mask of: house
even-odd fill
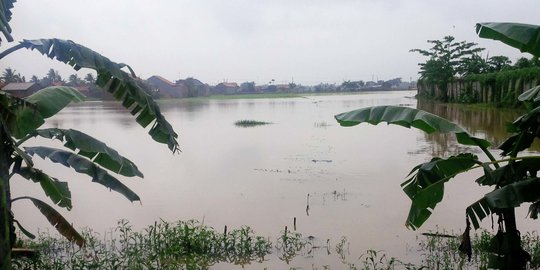
[[[222,82],[224,83],[220,83],[212,88],[211,90],[212,94],[234,94],[238,92],[240,88],[238,84],[235,82]]]
[[[178,98],[187,97],[188,91],[187,86],[180,81],[173,83],[164,78],[160,76],[154,75],[147,79],[146,81],[151,88],[152,91],[157,93],[157,96],[164,98]]]
[[[23,98],[28,96],[42,89],[43,87],[42,88],[39,84],[32,82],[27,82],[23,83],[9,83],[3,87],[2,87],[1,91],[8,93],[16,97]]]
[[[176,81],[176,85],[183,85],[186,89],[185,95],[181,96],[184,97],[190,97],[205,96],[209,96],[210,94],[210,87],[206,84],[205,84],[194,78],[190,77],[184,80],[180,80]]]

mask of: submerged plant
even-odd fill
[[[254,120],[239,120],[235,122],[234,125],[238,127],[252,127],[264,125],[272,124],[271,122],[267,122]]]
[[[70,242],[64,239],[54,237],[47,233],[40,233],[36,240],[28,241],[24,244],[37,250],[42,254],[35,261],[23,258],[16,259],[14,265],[15,269],[26,269],[34,266],[38,269],[185,269],[206,269],[219,262],[226,262],[236,265],[245,265],[256,261],[261,263],[272,250],[272,244],[268,239],[255,235],[252,229],[246,226],[229,232],[220,233],[215,230],[196,221],[180,221],[173,223],[163,221],[157,222],[139,232],[135,231],[127,220],[121,220],[115,229],[103,236],[89,229],[83,230],[82,234],[86,241],[86,245],[80,248],[75,246]]]

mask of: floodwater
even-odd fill
[[[439,105],[428,103],[417,104],[414,91],[385,92],[348,95],[308,96],[304,98],[177,101],[162,101],[161,110],[178,133],[182,152],[174,155],[163,145],[154,142],[126,111],[116,104],[107,102],[89,102],[68,107],[48,122],[46,126],[78,129],[102,140],[136,163],[145,176],[144,180],[118,177],[141,197],[142,203],[131,203],[122,196],[90,181],[89,177],[78,175],[60,165],[34,158],[36,165],[63,181],[69,181],[73,199],[73,210],[61,212],[78,228],[87,226],[98,232],[105,232],[114,227],[119,219],[127,219],[137,228],[142,228],[160,219],[168,221],[196,219],[221,231],[226,224],[230,229],[249,224],[258,235],[269,236],[273,242],[285,226],[293,228],[293,219],[297,218],[297,230],[305,236],[313,236],[322,246],[328,242],[335,246],[344,235],[349,243],[349,261],[354,263],[366,249],[380,250],[391,256],[414,262],[419,255],[417,240],[421,233],[442,228],[457,234],[465,227],[465,208],[489,190],[473,184],[478,172],[458,177],[447,184],[445,196],[430,219],[417,231],[408,230],[404,225],[410,202],[399,186],[414,166],[427,161],[434,155],[449,155],[460,149],[450,136],[426,135],[418,130],[383,124],[376,126],[365,124],[352,127],[340,127],[333,118],[335,114],[368,106],[397,105],[416,107],[437,113],[456,121],[475,134],[500,143],[504,134],[504,124],[519,114],[514,111],[465,109],[461,106]],[[266,266],[273,269],[330,265],[339,270],[341,263],[335,251],[322,249],[309,256],[299,256],[288,264],[271,255],[264,264],[254,264],[246,268],[260,269]],[[13,208],[19,221],[31,230],[54,230],[30,203],[19,201]],[[38,185],[16,178],[13,183],[13,196],[31,195],[47,200]],[[236,127],[233,122],[244,119],[265,121],[273,124],[248,128]],[[534,229],[534,225],[524,218],[526,209],[518,214],[518,225],[526,230]],[[219,264],[215,269],[230,269],[230,265]],[[54,144],[44,140],[36,140],[37,144]],[[485,221],[484,228],[491,229],[491,221]]]

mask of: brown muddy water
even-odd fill
[[[119,178],[141,196],[142,203],[131,203],[120,195],[91,182],[88,177],[78,175],[60,166],[34,158],[37,165],[61,180],[69,182],[73,200],[73,210],[61,212],[78,228],[87,226],[98,232],[104,232],[114,227],[119,219],[127,219],[137,228],[142,228],[160,219],[167,221],[196,219],[219,230],[226,225],[231,229],[249,224],[258,235],[269,236],[273,242],[285,226],[293,228],[293,219],[297,218],[297,230],[305,236],[312,236],[324,246],[329,238],[334,247],[344,235],[349,241],[349,261],[354,262],[368,249],[379,250],[406,261],[415,262],[419,256],[417,238],[421,233],[442,228],[457,234],[465,227],[465,208],[489,190],[474,184],[475,172],[456,178],[448,184],[443,202],[439,204],[432,216],[419,231],[410,231],[404,225],[410,202],[399,186],[412,168],[436,155],[447,155],[461,149],[450,136],[424,135],[421,131],[383,124],[376,126],[365,124],[348,128],[340,127],[333,118],[335,114],[368,106],[395,105],[418,107],[452,119],[476,134],[496,142],[501,142],[505,124],[517,116],[519,112],[494,109],[467,109],[463,106],[441,105],[416,101],[413,90],[382,93],[364,93],[352,95],[311,96],[303,98],[166,101],[160,103],[163,112],[179,134],[182,153],[173,156],[164,145],[155,143],[127,112],[112,102],[89,102],[69,107],[47,122],[46,126],[78,129],[99,138],[136,163],[144,174],[144,179]],[[342,265],[338,256],[321,249],[309,255],[297,257],[288,264],[271,255],[264,264],[254,264],[246,268],[260,269],[264,267],[276,269],[330,265],[337,269]],[[30,203],[18,202],[14,207],[16,217],[31,230],[54,230]],[[32,195],[47,201],[38,185],[16,178],[13,182],[13,196]],[[233,123],[244,119],[263,121],[273,124],[240,129]],[[523,231],[536,229],[533,222],[525,219],[526,209],[518,212],[518,224]],[[214,269],[231,269],[231,265],[219,264]],[[485,221],[484,228],[491,229],[491,221]],[[40,139],[39,144],[53,144]]]

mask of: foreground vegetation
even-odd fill
[[[300,233],[291,231],[286,228],[272,241],[269,237],[257,236],[251,228],[246,226],[228,231],[226,227],[221,233],[196,221],[180,221],[173,223],[160,221],[140,231],[135,231],[127,220],[119,220],[117,227],[102,235],[89,229],[81,231],[87,241],[85,246],[80,248],[63,238],[46,232],[41,232],[36,239],[19,241],[18,245],[37,250],[40,254],[34,258],[20,257],[13,259],[13,268],[18,269],[200,269],[207,269],[218,263],[227,263],[241,268],[251,264],[257,265],[276,258],[293,269],[300,269],[295,267],[294,258],[314,256],[314,249],[326,249],[324,256],[338,256],[339,265],[313,265],[312,269],[375,269],[487,269],[490,242],[493,235],[485,230],[472,236],[472,256],[470,261],[456,250],[461,239],[444,231],[428,233],[419,236],[417,247],[412,250],[414,258],[397,259],[382,251],[368,250],[364,254],[357,255],[348,248],[350,244],[345,236],[332,245],[330,240],[321,245],[314,242],[313,237],[305,237]],[[540,265],[540,237],[535,233],[528,233],[523,236],[523,246],[532,256],[529,269],[538,269]],[[405,261],[409,259],[416,260],[416,265]]]
[[[343,126],[353,126],[362,123],[378,124],[384,122],[409,128],[414,127],[428,133],[436,132],[453,134],[459,144],[478,147],[488,160],[482,162],[480,157],[465,150],[454,156],[446,157],[434,157],[428,162],[420,164],[412,169],[406,181],[400,185],[412,202],[406,222],[408,228],[417,229],[430,217],[436,206],[444,198],[444,184],[457,176],[474,169],[483,170],[483,175],[474,181],[479,185],[493,187],[492,191],[488,192],[465,209],[465,228],[461,242],[457,248],[471,259],[472,247],[470,235],[471,225],[478,230],[480,223],[484,218],[498,216],[497,233],[488,242],[487,248],[490,253],[487,260],[487,267],[494,269],[526,269],[528,263],[533,261],[532,254],[525,250],[521,233],[517,228],[515,209],[525,203],[530,203],[528,216],[533,219],[537,219],[540,212],[540,200],[538,171],[540,171],[540,155],[523,156],[522,152],[530,148],[535,138],[539,137],[540,125],[538,121],[540,114],[540,85],[527,90],[516,98],[528,109],[526,113],[507,126],[509,136],[498,148],[501,158],[497,159],[490,149],[493,144],[486,140],[475,136],[451,121],[418,109],[395,106],[380,106],[363,108],[335,115],[336,120]],[[499,40],[522,51],[531,53],[536,57],[540,56],[540,45],[538,33],[540,26],[510,23],[480,23],[476,26],[479,37]],[[449,44],[453,39],[448,38],[447,42],[451,51],[443,53],[445,60],[456,51],[458,57],[474,53],[469,50],[474,44],[459,43],[455,45]],[[430,62],[437,63],[438,53],[421,50],[414,50],[431,57]],[[436,51],[441,50],[441,42],[433,41],[437,45],[432,48]],[[429,76],[425,64],[422,77]],[[442,71],[435,71],[435,75],[440,76]],[[444,84],[446,80],[438,80]]]

